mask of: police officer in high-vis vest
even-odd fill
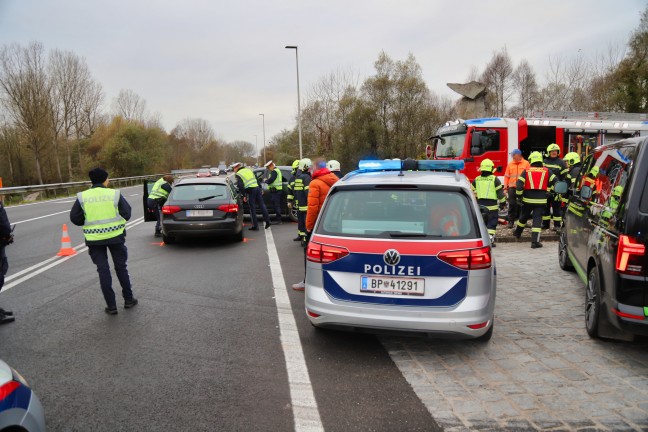
[[[547,202],[547,198],[551,191],[556,180],[556,176],[544,165],[542,155],[536,151],[530,154],[528,160],[531,166],[522,173],[517,182],[516,188],[516,192],[518,199],[522,204],[522,208],[516,228],[514,232],[514,236],[519,239],[528,219],[532,216],[533,220],[532,227],[532,237],[531,248],[539,248],[543,246],[540,242],[540,236],[542,224],[542,219]]]
[[[147,205],[149,209],[155,212],[156,221],[155,232],[155,237],[162,237],[161,228],[161,209],[168,197],[172,189],[173,177],[172,175],[165,175],[156,181],[153,186],[147,200]]]
[[[282,224],[281,200],[283,192],[283,179],[281,171],[274,163],[271,159],[264,166],[267,170],[269,174],[265,181],[269,188],[271,202],[276,214],[276,224]]]
[[[112,280],[108,258],[108,250],[110,250],[114,265],[116,274],[122,288],[122,294],[124,301],[124,308],[129,309],[138,304],[138,300],[133,296],[129,274],[127,268],[127,248],[125,244],[126,233],[125,228],[126,222],[131,216],[131,207],[118,190],[108,188],[108,173],[100,168],[96,168],[88,173],[93,187],[83,192],[79,193],[70,213],[70,221],[76,225],[83,226],[84,235],[91,259],[97,267],[101,289],[106,303],[105,312],[112,315],[118,314],[115,295],[112,286]]]
[[[248,203],[250,210],[250,214],[252,225],[248,230],[255,231],[259,230],[256,210],[258,205],[260,206],[265,224],[265,229],[268,229],[271,225],[270,217],[264,203],[261,188],[260,188],[256,177],[253,171],[246,167],[245,168],[241,162],[236,162],[231,167],[235,173],[237,180],[237,187],[240,194],[244,196],[243,200]]]
[[[495,242],[496,230],[498,222],[498,208],[504,208],[506,204],[506,198],[503,191],[503,186],[498,178],[493,174],[494,164],[492,160],[488,159],[484,159],[480,165],[480,169],[481,175],[475,178],[471,185],[472,189],[476,196],[478,204],[486,207],[489,211],[489,215],[487,224],[487,228],[491,241],[491,245],[495,248]]]

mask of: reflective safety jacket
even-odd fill
[[[244,190],[240,191],[242,194],[245,190],[254,188],[258,187],[257,179],[253,171],[246,167],[242,167],[236,172],[236,176],[241,180],[240,184]]]
[[[161,178],[155,182],[151,191],[148,197],[149,198],[158,200],[162,200],[166,201],[169,195],[169,191],[165,190],[162,185],[169,184],[163,179],[165,178]]]
[[[311,174],[307,171],[305,172],[301,172],[296,176],[294,188],[294,192],[296,205],[298,210],[301,211],[306,212],[308,208],[308,199],[309,187],[311,179]]]
[[[523,204],[542,205],[546,205],[547,201],[547,193],[551,191],[556,181],[556,176],[550,172],[547,167],[543,167],[531,166],[529,169],[524,171],[518,180],[516,187],[516,195],[522,198]]]
[[[106,240],[120,235],[124,233],[126,221],[119,213],[118,205],[120,200],[120,192],[116,190],[112,189],[96,187],[77,194],[77,199],[85,215],[85,221],[83,227],[83,231],[86,241],[97,241]]]
[[[279,168],[275,167],[275,169],[271,173],[266,183],[268,184],[269,189],[271,192],[282,191],[283,187],[283,181],[282,174]]]
[[[499,204],[504,203],[506,199],[503,191],[503,187],[499,179],[491,173],[483,173],[474,179],[471,185],[472,189],[476,196],[479,204],[485,206],[492,211],[497,211]]]
[[[529,161],[523,159],[519,162],[511,161],[507,166],[505,173],[504,172],[505,186],[507,188],[515,188],[518,179],[522,172],[530,167]]]
[[[555,175],[558,181],[563,180],[566,176],[568,172],[567,166],[564,160],[558,157],[554,158],[546,157],[543,162],[544,166],[548,168],[551,172],[551,173]]]

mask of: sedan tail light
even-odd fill
[[[442,252],[437,255],[438,259],[449,264],[464,270],[473,270],[490,268],[492,263],[491,252],[491,246],[487,246],[481,248]]]
[[[314,242],[310,242],[307,247],[307,258],[309,261],[323,264],[330,263],[349,255],[348,249],[341,247],[326,245]]]
[[[632,275],[644,275],[644,266],[643,264],[646,251],[645,250],[645,245],[641,243],[634,238],[626,235],[620,235],[618,245],[616,263],[616,270],[621,273]]]
[[[162,213],[165,214],[173,214],[178,212],[182,210],[181,207],[172,205],[166,206],[168,205],[166,205],[162,207]]]
[[[222,211],[226,213],[237,213],[239,210],[239,206],[236,204],[223,204],[218,207],[218,210]]]

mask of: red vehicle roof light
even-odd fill
[[[626,235],[620,235],[618,245],[616,263],[616,270],[621,273],[633,275],[643,275],[644,273],[643,259],[645,255],[645,245],[641,243],[634,238]]]
[[[325,264],[333,262],[350,254],[347,248],[325,245],[310,241],[307,247],[307,259],[312,262]]]
[[[226,213],[237,213],[239,210],[239,206],[236,204],[223,204],[218,207],[218,210],[222,211]]]
[[[162,207],[162,213],[164,214],[168,214],[168,215],[176,213],[182,210],[181,207],[172,205],[166,206],[168,205],[166,205]]]
[[[16,381],[10,381],[0,386],[0,402],[1,402],[5,399],[12,393],[20,386],[20,383]]]
[[[480,248],[440,252],[437,257],[442,261],[464,270],[473,270],[490,268],[492,263],[491,252],[490,246]]]

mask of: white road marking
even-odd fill
[[[21,221],[13,222],[10,224],[19,224],[36,220],[44,218],[51,216],[60,214],[65,213],[69,213],[70,211],[69,209],[63,211],[45,215]]]
[[[20,207],[37,205],[42,204],[57,203],[63,200],[69,200],[70,198],[75,198],[73,197],[63,197],[65,198],[60,198],[48,200],[40,201],[32,203],[20,204],[8,206],[5,206],[5,209],[17,208]],[[120,190],[124,190],[137,187],[141,188],[143,186],[139,185],[133,185],[135,186],[130,186],[118,189]],[[73,200],[68,202],[74,202],[74,199]]]
[[[265,234],[270,267],[271,271],[279,324],[281,342],[287,370],[295,428],[296,432],[324,431],[306,364],[296,324],[276,248],[271,230],[265,230]]]
[[[6,281],[13,280],[20,277],[20,278],[3,286],[2,292],[5,292],[14,287],[70,259],[88,250],[87,246],[85,244],[81,244],[74,247],[78,254],[72,256],[62,257],[55,256],[5,278]],[[126,226],[127,228],[131,228],[139,224],[144,222],[143,217],[130,222]],[[28,275],[21,277],[25,272]]]
[[[128,196],[132,197],[134,196],[138,196],[141,194],[135,193],[137,194],[131,194]]]

